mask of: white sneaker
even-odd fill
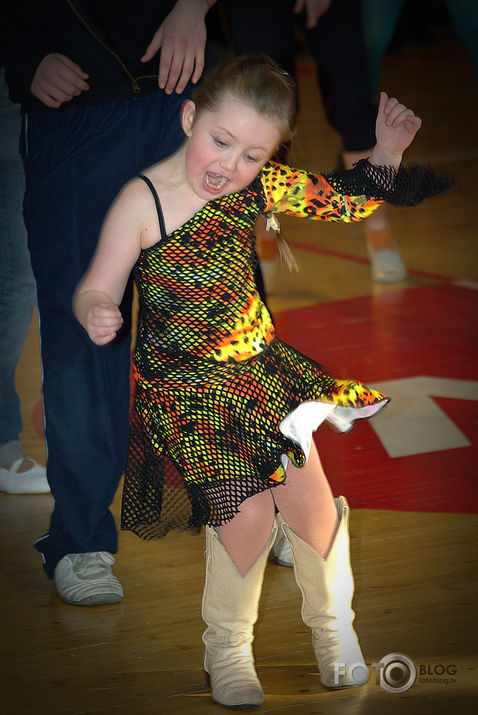
[[[279,529],[272,548],[274,558],[278,564],[289,567],[293,567],[293,558],[289,543],[280,528]]]
[[[394,245],[394,247],[380,250],[375,250],[368,246],[367,247],[368,252],[371,263],[372,278],[375,282],[390,283],[404,281],[408,274],[398,246]]]
[[[30,469],[22,472],[17,471],[24,458],[21,457],[12,464],[10,468],[0,468],[0,490],[10,494],[31,494],[50,493],[50,488],[47,479],[45,467],[39,464],[34,460],[28,457],[26,458],[34,464]]]
[[[111,567],[116,562],[112,555],[105,551],[70,554],[65,555],[58,563],[54,572],[54,577],[58,593],[65,602],[75,605],[88,606],[115,603],[121,601],[123,597],[123,590],[119,581],[113,573]]]

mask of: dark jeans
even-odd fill
[[[73,293],[92,257],[105,213],[122,185],[148,166],[171,154],[184,138],[179,122],[179,110],[186,95],[166,95],[160,90],[138,99],[76,108],[64,107],[24,116],[21,144],[26,176],[24,213],[38,294],[46,437],[48,452],[47,472],[55,504],[48,533],[34,544],[42,554],[47,574],[52,577],[57,563],[65,554],[96,551],[117,552],[117,530],[109,508],[124,469],[128,441],[131,290],[127,291],[123,304],[125,329],[114,343],[104,347],[95,347],[73,315],[71,303]]]
[[[235,50],[240,53],[262,53],[274,58],[290,75],[295,76],[295,53],[294,24],[295,20],[301,24],[311,54],[317,65],[317,77],[328,121],[342,137],[344,151],[363,151],[375,146],[375,131],[376,109],[372,101],[367,59],[363,37],[361,4],[359,0],[332,0],[330,7],[319,20],[315,28],[308,31],[305,27],[305,12],[297,17],[293,12],[294,0],[223,0],[224,15],[229,38]]]

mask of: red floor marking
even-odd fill
[[[441,285],[407,290],[305,307],[279,313],[274,316],[278,334],[283,339],[328,367],[337,377],[355,377],[371,385],[375,382],[422,375],[472,380],[478,378],[478,338],[476,329],[478,310],[478,292],[452,285]],[[323,425],[316,436],[323,463],[335,494],[344,493],[354,507],[440,512],[478,513],[478,412],[476,401],[444,399],[435,400],[471,442],[472,446],[392,459],[386,452],[368,421],[358,422],[348,435],[336,435]]]
[[[343,252],[332,249],[324,248],[293,240],[287,240],[290,246],[301,250],[334,257],[353,262],[370,265],[370,259]],[[443,282],[451,282],[457,279],[424,271],[407,268],[409,274],[415,276]]]

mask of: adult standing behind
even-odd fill
[[[423,22],[429,23],[429,15],[431,10],[437,10],[436,3],[406,4],[406,0],[362,0],[363,23],[364,37],[367,53],[372,90],[374,93],[378,91],[384,57],[392,41],[403,11],[408,9],[408,18],[413,21],[415,14],[419,12]],[[472,61],[475,74],[478,78],[478,4],[469,0],[443,0],[443,3],[457,32],[467,47]]]
[[[328,121],[342,138],[342,158],[345,168],[350,169],[357,161],[370,155],[374,143],[376,108],[371,97],[367,58],[362,32],[361,0],[263,0],[259,4],[254,0],[221,0],[227,29],[234,50],[242,54],[262,52],[270,56],[295,78],[296,72],[294,28],[296,19],[306,39],[309,50],[317,66],[317,79]],[[398,246],[393,237],[388,217],[387,207],[384,203],[365,223],[365,237],[374,280],[380,282],[394,282],[403,280],[407,274]]]
[[[109,508],[123,472],[128,436],[131,289],[124,295],[125,322],[116,342],[104,348],[94,347],[74,318],[71,306],[72,294],[93,255],[104,215],[121,186],[146,167],[172,154],[183,140],[178,114],[191,84],[198,81],[204,69],[206,37],[205,15],[216,0],[140,0],[133,5],[126,0],[105,0],[99,4],[88,0],[50,0],[44,4],[31,0],[18,0],[3,5],[1,20],[3,62],[12,101],[21,102],[23,123],[20,143],[26,178],[24,213],[33,270],[37,282],[40,325],[48,476],[55,504],[48,532],[34,544],[42,555],[47,576],[54,578],[59,595],[67,602],[83,606],[121,601],[123,590],[111,568],[117,548],[117,529]]]
[[[23,170],[18,152],[18,138],[20,123],[18,109],[9,99],[2,68],[0,74],[0,134],[1,138],[0,153],[0,490],[11,494],[46,493],[50,491],[44,466],[37,463],[26,455],[22,447],[19,436],[22,429],[22,418],[19,399],[15,387],[15,371],[29,328],[35,303],[35,284],[31,266],[22,214],[22,200],[24,188]]]

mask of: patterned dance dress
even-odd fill
[[[122,526],[145,538],[161,537],[171,529],[223,524],[236,515],[243,500],[267,488],[278,487],[286,478],[285,467],[289,459],[300,468],[306,462],[313,432],[325,418],[346,432],[356,418],[370,417],[387,403],[388,397],[353,380],[339,380],[327,374],[323,367],[277,338],[269,313],[259,297],[253,277],[255,258],[253,229],[259,214],[273,212],[332,221],[350,221],[364,218],[376,208],[382,198],[392,199],[399,179],[392,170],[362,161],[352,171],[319,176],[270,161],[245,190],[210,201],[183,225],[166,236],[159,199],[149,181],[158,210],[162,237],[156,244],[142,251],[133,271],[139,294],[140,310],[134,361],[135,393],[122,507]],[[403,182],[399,203],[416,203],[420,188],[407,197]]]

